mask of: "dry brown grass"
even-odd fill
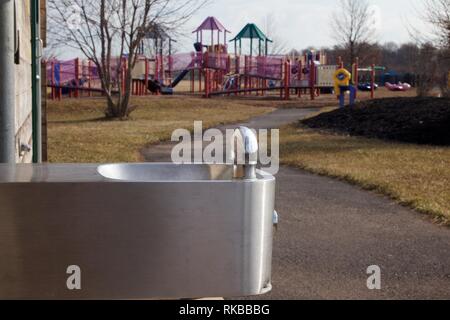
[[[233,123],[245,120],[253,116],[262,114],[274,110],[270,107],[254,107],[234,101],[216,100],[209,100],[187,97],[144,97],[142,98],[133,98],[132,104],[140,106],[131,116],[131,120],[123,121],[107,121],[103,120],[104,100],[100,98],[88,99],[67,99],[60,102],[49,101],[48,110],[49,130],[48,134],[49,156],[50,162],[59,163],[95,163],[118,162],[134,162],[142,160],[139,152],[145,145],[152,144],[169,139],[173,131],[178,128],[193,129],[193,121],[203,121],[205,128],[227,123]]]
[[[331,94],[323,94],[311,101],[309,94],[303,94],[299,97],[292,92],[290,101],[280,100],[279,91],[269,91],[263,96],[254,93],[247,95],[242,94],[240,95],[231,95],[215,96],[213,100],[221,100],[238,102],[244,104],[254,106],[267,106],[271,107],[275,106],[278,108],[319,108],[332,106],[337,107],[338,103],[337,98]],[[376,92],[376,98],[407,97],[412,97],[416,96],[416,90],[411,90],[407,92],[393,92],[381,87]],[[370,92],[358,92],[358,100],[370,100]],[[180,89],[186,86],[186,81],[180,83],[180,88],[177,85],[175,92],[182,93],[188,96],[192,96],[188,92],[188,90],[183,92]],[[196,95],[201,96],[197,92]]]
[[[450,225],[450,147],[442,147],[422,146],[411,144],[393,143],[372,139],[345,136],[303,128],[299,128],[294,124],[281,131],[282,164],[298,167],[314,173],[338,178],[361,186],[366,189],[373,190],[388,195],[402,204],[409,206],[421,212],[432,214],[438,222]]]

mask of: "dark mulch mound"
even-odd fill
[[[421,144],[444,145],[450,145],[450,99],[438,98],[390,98],[362,102],[353,107],[348,107],[323,114],[313,118],[302,121],[301,124],[305,125],[311,128],[324,129],[330,129],[339,133],[405,142]]]

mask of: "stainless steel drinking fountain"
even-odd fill
[[[0,165],[0,299],[169,299],[211,297],[234,297],[264,294],[271,290],[271,270],[275,188],[275,177],[258,170],[253,177],[236,178],[234,165],[147,164],[79,165]],[[66,282],[70,276],[67,272],[69,266],[78,266],[81,272],[81,289],[69,290]]]

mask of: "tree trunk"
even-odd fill
[[[119,109],[120,111],[119,102],[115,102],[111,100],[108,99],[107,104],[107,108],[105,112],[106,119],[107,118],[120,118],[120,114]]]
[[[132,77],[131,70],[129,70],[126,75],[125,90],[125,91],[122,96],[122,99],[120,107],[121,118],[127,118],[130,114],[129,110],[129,106],[132,90]]]
[[[356,57],[355,42],[351,40],[350,39],[349,46],[349,61],[346,62],[347,66],[349,66],[351,70],[351,66],[352,66],[354,61]]]

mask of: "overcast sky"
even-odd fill
[[[276,23],[278,36],[284,38],[290,48],[302,49],[309,46],[319,47],[333,45],[333,40],[331,36],[330,17],[339,4],[339,0],[212,0],[211,4],[197,13],[185,28],[194,30],[208,15],[216,16],[234,35],[241,30],[246,23],[252,22],[258,24],[263,30],[265,18],[271,13]],[[407,28],[407,24],[421,25],[418,15],[423,0],[369,0],[379,20],[378,27],[378,40],[382,43],[390,41],[402,43],[410,40]],[[185,50],[190,49],[193,39],[186,39],[181,42]]]
[[[281,38],[288,49],[303,49],[310,46],[318,48],[334,45],[330,23],[331,14],[338,8],[339,0],[211,0],[210,4],[198,11],[195,16],[179,31],[184,34],[178,41],[178,52],[188,52],[193,50],[192,45],[196,38],[191,32],[208,16],[215,16],[231,31],[233,36],[243,28],[248,22],[257,23],[264,31],[264,22],[270,14],[276,25],[276,38]],[[424,0],[369,0],[373,10],[376,14],[377,24],[377,40],[381,43],[393,41],[399,43],[409,42],[410,38],[408,31],[408,24],[420,29],[425,29],[418,16]],[[71,58],[77,55],[75,51],[66,49],[59,52],[62,58]]]

